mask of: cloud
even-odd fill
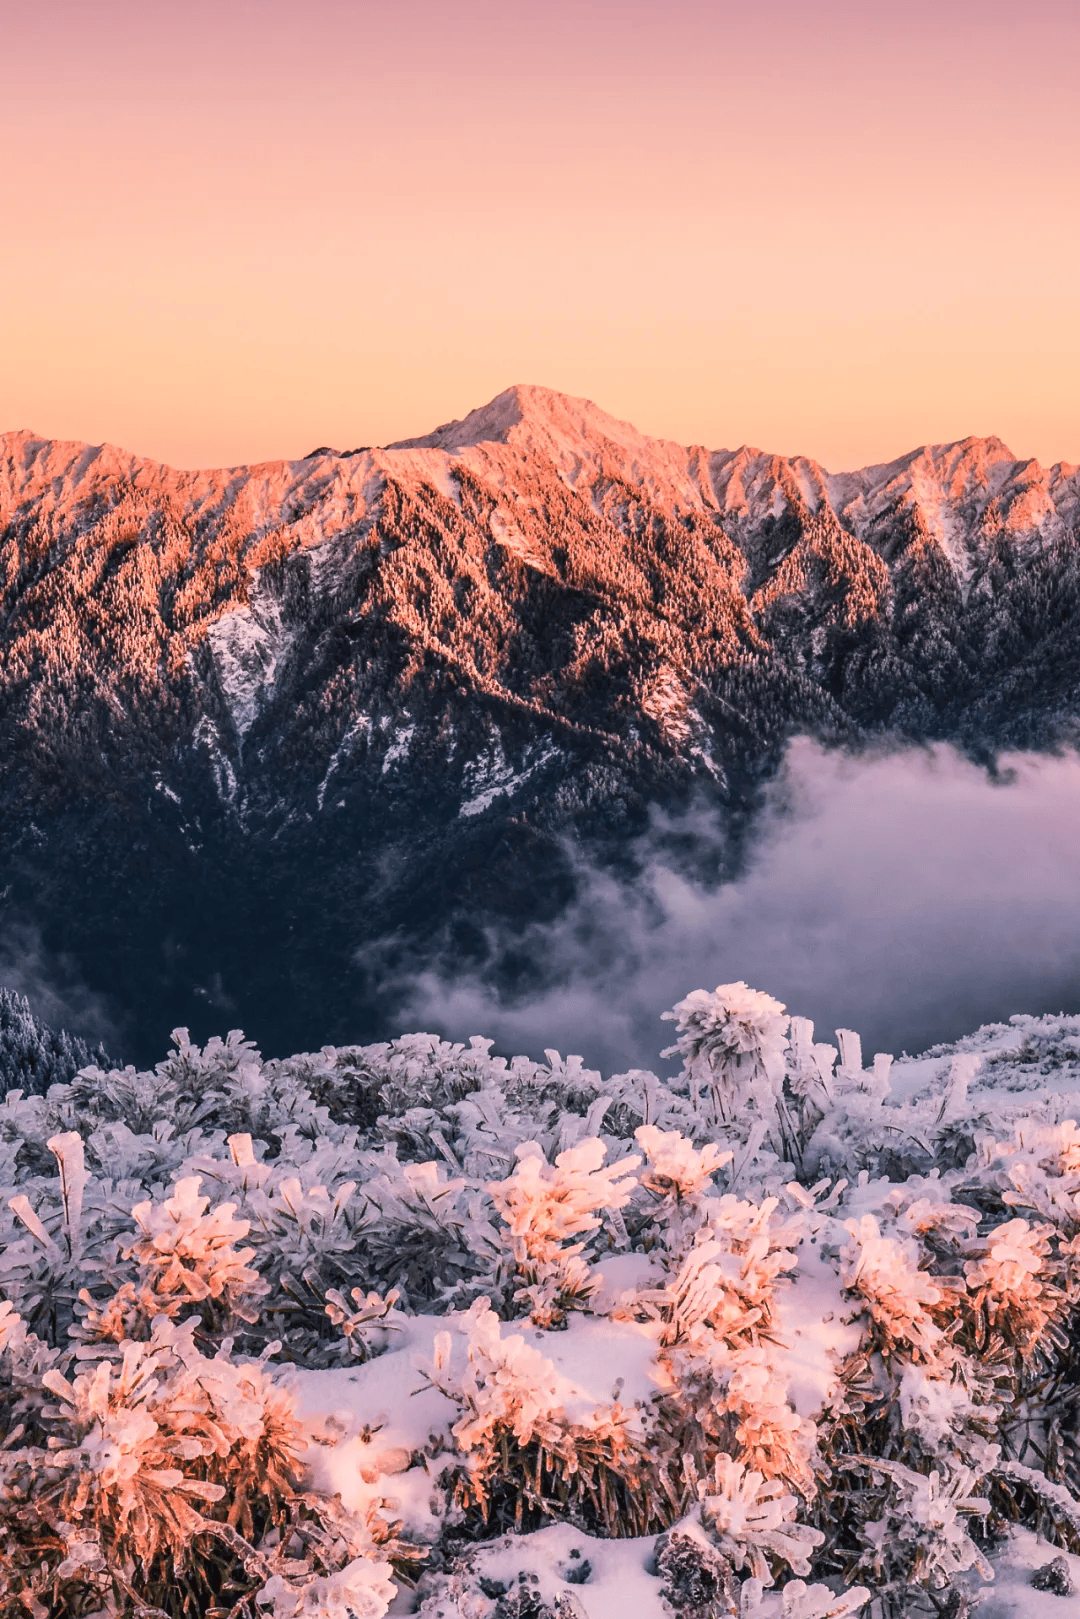
[[[715,816],[700,807],[677,822],[659,818],[635,850],[638,874],[632,883],[595,869],[579,869],[579,897],[558,922],[500,943],[534,962],[536,991],[507,998],[478,976],[428,973],[411,982],[402,1011],[411,1027],[434,1028],[460,1038],[476,1032],[493,1036],[500,1051],[572,1050],[599,1067],[655,1066],[667,1033],[659,1014],[690,990],[740,978],[781,998],[792,1012],[814,1018],[821,1039],[841,1025],[861,1031],[865,1050],[914,1051],[1015,1013],[1080,1010],[1080,758],[1020,756],[1004,759],[994,778],[946,746],[853,756],[797,740],[772,788],[741,877],[723,882],[727,846]]]
[[[0,937],[0,986],[24,996],[37,1019],[56,1030],[65,1030],[92,1045],[101,1042],[112,1054],[121,1049],[120,1031],[102,999],[85,985],[69,957],[52,954],[45,948],[39,930],[27,923],[12,923]]]

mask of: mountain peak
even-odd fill
[[[641,433],[634,425],[608,414],[590,400],[569,395],[538,385],[517,384],[506,389],[486,404],[424,436],[397,442],[387,449],[436,448],[451,452],[490,443],[529,442],[538,434],[559,439],[594,442],[600,437],[635,450],[658,441]]]
[[[591,401],[540,386],[519,384],[505,390],[485,405],[423,437],[386,447],[390,450],[434,450],[484,463],[507,455],[552,465],[564,483],[576,489],[613,478],[638,487],[650,498],[674,510],[716,506],[716,497],[709,481],[707,453],[640,432],[633,424],[609,414]]]

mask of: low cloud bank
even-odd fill
[[[515,941],[540,967],[541,992],[507,1001],[477,977],[421,976],[408,991],[402,1014],[408,1027],[494,1036],[499,1050],[536,1052],[552,1044],[602,1067],[654,1066],[669,1034],[659,1015],[690,990],[740,978],[782,999],[793,1012],[814,1018],[821,1039],[841,1025],[860,1030],[866,1051],[915,1051],[1017,1012],[1080,1011],[1080,757],[1018,756],[1003,760],[996,780],[947,747],[853,757],[796,740],[770,795],[743,877],[720,886],[700,874],[722,869],[723,837],[714,819],[700,810],[676,824],[660,821],[639,847],[640,877],[630,884],[593,869],[579,872],[579,899],[559,921]]]
[[[36,1017],[54,1030],[65,1030],[92,1045],[101,1042],[113,1055],[121,1049],[119,1030],[100,996],[87,987],[73,962],[66,957],[53,955],[47,950],[37,929],[29,924],[12,924],[0,936],[0,986],[25,997]]]

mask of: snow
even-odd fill
[[[202,716],[195,728],[192,741],[206,749],[214,773],[217,790],[220,797],[231,805],[236,802],[238,791],[238,783],[235,769],[224,748],[218,727],[206,716]]]
[[[557,1397],[569,1421],[589,1425],[597,1409],[617,1402],[625,1408],[647,1403],[657,1389],[655,1363],[659,1333],[655,1325],[575,1315],[569,1318],[565,1331],[549,1332],[534,1330],[525,1332],[526,1342],[541,1350],[555,1368]]]
[[[593,1307],[600,1313],[607,1313],[615,1308],[622,1295],[663,1285],[663,1271],[652,1256],[642,1253],[624,1253],[607,1256],[596,1268],[599,1285]]]
[[[812,514],[816,513],[821,502],[823,492],[821,471],[815,464],[799,457],[793,464],[795,480],[803,501],[808,511]]]
[[[641,699],[641,709],[652,718],[666,738],[677,745],[687,742],[694,733],[693,720],[699,718],[689,706],[689,694],[674,669],[664,668],[659,670]]]
[[[822,1259],[818,1245],[805,1241],[800,1250],[798,1272],[793,1283],[778,1293],[776,1309],[776,1345],[772,1356],[777,1378],[785,1384],[788,1399],[801,1417],[814,1418],[835,1394],[837,1367],[858,1348],[860,1330],[833,1266]]]
[[[529,540],[505,514],[497,508],[492,511],[489,521],[489,527],[495,542],[502,550],[524,564],[538,571],[553,575],[554,571],[549,558],[539,554],[534,541]]]
[[[446,1329],[445,1317],[411,1317],[393,1337],[394,1347],[375,1359],[352,1369],[288,1370],[283,1379],[297,1394],[300,1412],[314,1434],[305,1456],[316,1488],[341,1496],[344,1506],[362,1516],[373,1503],[385,1501],[395,1516],[403,1517],[410,1535],[428,1538],[438,1531],[436,1478],[446,1460],[432,1461],[422,1453],[434,1437],[448,1448],[450,1429],[460,1413],[452,1401],[428,1383],[417,1368],[417,1360],[430,1360],[435,1334]]]
[[[394,476],[430,484],[460,509],[462,504],[460,485],[455,475],[451,458],[443,450],[418,447],[395,447],[381,453],[380,458]]]
[[[662,1580],[654,1568],[655,1539],[599,1540],[564,1524],[553,1524],[526,1537],[504,1536],[481,1549],[475,1557],[476,1574],[509,1590],[523,1584],[538,1600],[553,1606],[561,1597],[567,1619],[670,1619],[670,1609],[661,1601]],[[422,1608],[426,1619],[468,1619],[478,1610],[462,1606],[451,1598],[441,1597]]]
[[[279,604],[268,592],[262,591],[251,606],[227,612],[210,626],[206,636],[213,653],[223,691],[239,736],[243,738],[250,729],[268,692],[272,691],[275,672],[290,640],[283,628]]]
[[[644,435],[631,424],[611,416],[587,400],[564,395],[543,387],[519,385],[504,391],[486,405],[420,438],[388,446],[387,456],[400,457],[422,450],[440,451],[486,476],[508,464],[509,456],[524,456],[548,462],[567,486],[585,493],[613,477],[638,486],[673,510],[700,510],[715,506],[715,496],[702,475],[700,450]]]
[[[369,738],[374,730],[369,716],[361,714],[351,723],[331,757],[317,791],[317,810],[322,811],[326,794],[332,777],[348,754],[354,741],[361,738]],[[384,759],[384,772],[386,767]]]
[[[459,816],[468,818],[483,813],[500,797],[512,795],[547,763],[558,756],[558,748],[542,748],[524,769],[517,770],[506,758],[499,739],[495,739],[485,752],[468,761],[463,771],[463,790],[470,795],[463,800],[459,809]]]
[[[1067,1553],[1026,1529],[1014,1526],[1009,1533],[1007,1548],[992,1558],[995,1570],[995,1584],[978,1600],[977,1619],[1071,1619],[1080,1609],[1080,1557]],[[1070,1571],[1075,1596],[1067,1597],[1034,1588],[1031,1583],[1031,1573],[1062,1557]]]
[[[408,757],[410,742],[416,730],[416,725],[411,723],[394,729],[382,762],[381,774],[386,775],[395,766]]]
[[[1016,542],[1041,544],[1067,538],[1080,498],[1074,475],[1055,468],[1044,470],[1035,461],[1019,462],[999,439],[968,439],[951,444],[928,446],[888,463],[849,473],[824,476],[825,490],[840,520],[862,538],[872,540],[875,524],[901,506],[918,509],[930,534],[937,540],[962,584],[968,584],[977,557],[999,527]]]

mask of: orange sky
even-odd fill
[[[922,442],[998,432],[1019,454],[1080,461],[1080,0],[743,0],[182,0],[0,0],[0,427],[112,442],[183,465],[218,464],[376,442],[425,431],[521,380],[586,395],[647,431],[718,447],[747,443],[815,455],[834,470],[891,457]]]

